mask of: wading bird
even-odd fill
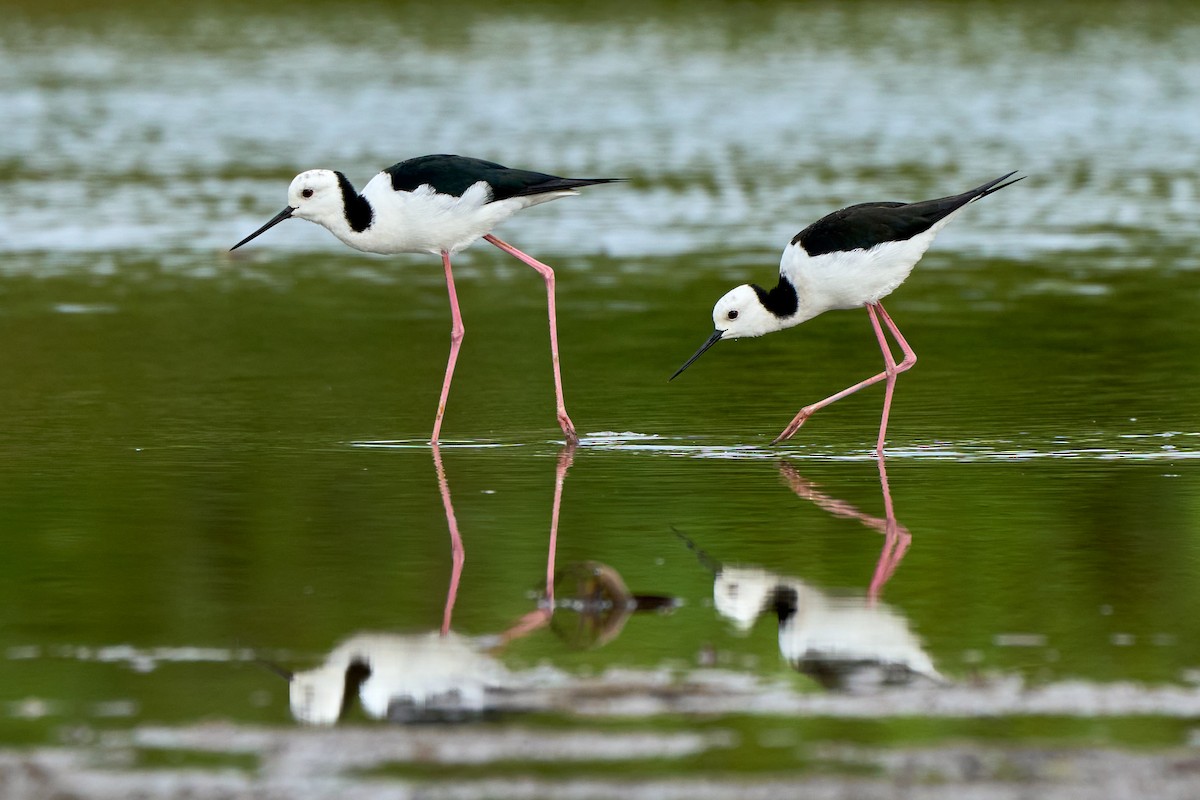
[[[779,283],[769,291],[758,285],[739,285],[720,298],[713,309],[714,333],[671,377],[672,381],[719,340],[755,337],[801,324],[829,310],[866,307],[885,361],[884,371],[803,408],[771,444],[790,438],[813,413],[867,386],[886,379],[886,390],[876,451],[882,454],[896,376],[914,366],[917,357],[879,301],[903,283],[939,232],[963,207],[1022,179],[1007,180],[1013,172],[961,194],[916,203],[872,202],[850,206],[825,216],[796,235],[782,253]],[[879,321],[887,327],[904,356],[896,363]]]
[[[527,207],[578,193],[578,188],[621,180],[609,178],[569,178],[510,168],[489,161],[453,155],[428,155],[400,162],[375,175],[359,194],[343,173],[324,169],[309,170],[296,176],[289,187],[287,208],[230,249],[237,249],[287,218],[301,218],[322,225],[347,245],[365,252],[386,254],[430,252],[442,256],[452,315],[451,346],[431,439],[437,443],[459,350],[465,333],[451,269],[451,256],[482,238],[536,270],[545,280],[558,421],[569,442],[578,441],[577,433],[565,407],[559,363],[555,301],[554,270],[491,234],[493,227]]]

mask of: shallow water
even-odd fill
[[[442,628],[452,574],[449,497],[465,554],[451,624],[528,691],[622,668],[696,677],[715,667],[809,696],[827,691],[783,660],[772,602],[799,586],[891,614],[950,687],[983,680],[1194,687],[1200,669],[1198,403],[1196,81],[1200,22],[1190,5],[921,5],[900,18],[872,3],[563,11],[534,3],[504,13],[463,5],[458,37],[433,17],[372,6],[196,7],[181,18],[160,19],[138,3],[97,10],[14,8],[0,33],[0,182],[0,531],[0,738],[7,743],[59,742],[63,731],[213,719],[281,724],[291,719],[286,685],[253,663],[257,657],[307,671],[360,631],[419,634]],[[349,252],[317,227],[288,222],[231,257],[225,249],[279,210],[288,178],[303,167],[337,166],[359,183],[402,156],[455,151],[562,174],[630,177],[506,222],[502,236],[556,266],[567,405],[585,441],[565,452],[554,420],[541,281],[495,249],[477,244],[455,262],[467,332],[444,428],[444,494],[427,440],[445,361],[448,317],[441,272],[432,257],[376,258]],[[872,455],[882,391],[866,391],[819,413],[784,446],[767,444],[800,407],[877,371],[879,358],[865,313],[831,313],[780,335],[718,346],[672,384],[665,380],[709,333],[711,303],[735,282],[771,280],[783,243],[816,216],[850,202],[954,193],[1016,168],[1031,176],[957,218],[887,306],[921,359],[897,384],[884,487]],[[675,598],[670,612],[633,613],[611,632],[561,583],[553,626],[537,627],[558,479],[562,478],[554,568],[599,561],[617,571],[631,592]],[[768,592],[762,615],[738,618],[714,598],[714,580],[753,567]],[[1183,743],[1188,731],[1163,718],[1156,726],[1087,730],[1090,742]],[[570,711],[535,697],[529,703],[559,724],[584,726]],[[890,743],[923,737],[899,725],[879,735]],[[794,767],[761,752],[747,769]],[[875,742],[876,730],[813,734]],[[1056,734],[1015,728],[1014,740]]]

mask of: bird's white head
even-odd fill
[[[324,169],[313,169],[301,173],[292,180],[288,192],[288,206],[292,209],[291,216],[320,223],[325,220],[341,218],[344,214],[344,198],[338,174],[333,171]]]
[[[303,723],[315,725],[330,725],[336,722],[341,715],[346,684],[344,667],[333,665],[325,665],[308,671],[297,673],[292,680],[289,690],[290,707],[294,718]]]
[[[716,302],[713,311],[714,328],[722,332],[722,339],[734,339],[746,337],[757,337],[780,329],[779,318],[765,307],[758,289],[753,286],[744,284],[729,291]]]
[[[257,230],[233,246],[231,250],[237,249],[286,219],[295,217],[315,222],[329,228],[336,220],[345,219],[346,192],[343,187],[344,177],[332,170],[317,169],[304,172],[296,176],[289,186],[287,207]]]
[[[685,370],[708,349],[721,340],[760,336],[781,329],[780,318],[765,307],[762,297],[763,291],[753,285],[741,285],[729,291],[716,302],[713,311],[714,332],[693,356],[671,376],[671,381]]]
[[[746,631],[750,629],[759,615],[766,609],[772,592],[780,582],[780,578],[760,568],[736,568],[725,568],[717,574],[714,584],[714,606],[719,615],[732,621],[739,631]]]

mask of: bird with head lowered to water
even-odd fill
[[[823,217],[797,234],[783,251],[778,285],[769,290],[757,285],[740,285],[718,299],[713,311],[714,333],[671,377],[672,381],[718,341],[758,336],[796,326],[829,310],[866,307],[884,359],[884,371],[803,408],[771,444],[789,439],[813,413],[869,385],[886,380],[885,396],[876,452],[882,454],[896,376],[914,366],[917,357],[880,302],[904,282],[940,230],[967,205],[1022,179],[1009,180],[1015,171],[963,193],[921,202],[871,202],[849,206]],[[904,356],[897,363],[883,331],[885,325]]]

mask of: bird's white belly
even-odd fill
[[[455,253],[487,234],[507,215],[498,217],[476,213],[466,217],[460,216],[440,218],[423,225],[395,224],[374,224],[362,233],[352,233],[342,239],[349,245],[363,251],[384,254],[423,252],[439,253],[443,251]]]

